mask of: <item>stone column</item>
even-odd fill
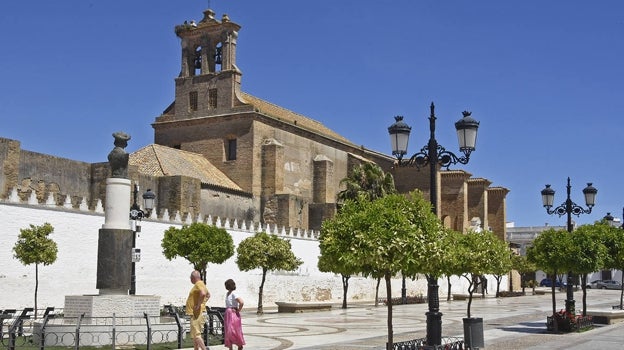
[[[132,260],[131,256],[133,233],[131,229],[129,217],[131,189],[131,180],[122,178],[107,178],[105,214],[105,223],[99,231],[98,245],[97,278],[96,286],[101,294],[116,294],[127,295],[130,288]]]

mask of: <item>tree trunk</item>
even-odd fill
[[[471,275],[471,278],[467,278],[469,284],[468,286],[468,290],[469,296],[467,306],[467,318],[471,318],[471,305],[474,291],[477,289],[479,283],[477,282],[476,281],[475,277]]]
[[[34,297],[34,317],[36,320],[37,316],[37,309],[38,305],[37,302],[38,284],[38,264],[35,264],[36,276],[35,290]]]
[[[621,287],[620,304],[620,310],[624,309],[623,307],[624,291],[624,273],[622,273],[621,282]]]
[[[451,276],[449,275],[447,275],[447,301],[451,301],[452,297],[452,293]]]
[[[257,311],[257,315],[262,315],[263,313],[263,307],[262,303],[263,289],[266,277],[266,272],[268,271],[264,268],[263,268],[261,284],[259,288],[258,307]]]
[[[387,322],[388,340],[386,346],[386,350],[393,350],[393,334],[392,311],[392,300],[391,281],[391,277],[390,273],[386,273],[385,276],[386,287],[387,305]]]
[[[375,307],[377,307],[379,302],[379,288],[381,279],[379,276],[377,279],[376,289],[375,298]]]
[[[556,333],[558,332],[559,328],[558,320],[556,316],[556,301],[555,292],[557,277],[556,270],[555,272],[551,278],[551,286],[552,306],[552,311],[553,311],[552,315],[553,319],[554,331]]]
[[[502,281],[503,275],[494,275],[495,278],[497,282],[495,297],[498,298],[499,298],[500,290],[500,285]],[[509,290],[512,292],[513,292],[513,290]],[[511,287],[510,289],[512,289]]]
[[[587,276],[586,274],[582,274],[581,278],[582,298],[582,302],[583,306],[582,313],[583,316],[586,316],[586,305],[587,307],[586,300],[586,288]]]
[[[350,276],[341,275],[342,279],[343,289],[343,299],[342,308],[345,309],[347,308],[347,296],[348,288],[349,284],[348,283]]]

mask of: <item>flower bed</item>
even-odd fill
[[[427,297],[425,296],[420,295],[418,296],[407,296],[406,299],[406,304],[417,304],[426,303],[427,301]],[[402,299],[401,297],[391,298],[392,301],[392,305],[399,305],[403,304]],[[383,298],[380,298],[379,301],[385,305],[387,305],[387,299]]]
[[[499,297],[514,297],[523,296],[526,294],[520,291],[508,292],[510,291],[500,291],[499,293]]]
[[[547,331],[570,332],[578,332],[587,330],[593,328],[592,316],[585,316],[572,314],[568,314],[565,310],[561,310],[554,315],[547,317]]]

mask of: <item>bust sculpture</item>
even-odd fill
[[[129,155],[124,149],[127,145],[131,137],[127,134],[123,132],[116,132],[111,135],[115,138],[114,144],[115,148],[109,153],[108,157],[109,163],[111,167],[112,173],[112,178],[128,178],[128,165]]]

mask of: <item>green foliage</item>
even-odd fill
[[[465,278],[469,284],[469,299],[467,309],[467,318],[471,317],[470,311],[472,299],[472,295],[478,285],[477,277],[488,274],[494,274],[511,271],[511,258],[505,242],[501,240],[488,230],[483,232],[469,232],[460,236],[458,239],[459,244],[455,248],[457,259],[454,265],[455,273]]]
[[[193,265],[194,269],[200,271],[204,280],[205,278],[207,265],[210,263],[221,264],[234,255],[234,246],[232,236],[224,229],[202,223],[194,223],[190,225],[185,225],[179,229],[173,226],[166,230],[161,244],[163,251],[163,255],[169,260],[179,257],[183,258]]]
[[[431,211],[429,203],[424,200],[419,192],[413,192],[406,196],[398,194],[390,194],[372,201],[360,196],[358,200],[347,200],[339,213],[333,218],[323,223],[320,236],[322,251],[322,255],[337,254],[343,255],[331,258],[342,268],[355,270],[366,275],[381,276],[388,274],[395,275],[400,272],[414,275],[418,273],[438,273],[443,269],[436,264],[444,254],[439,239],[444,232],[438,219]]]
[[[597,235],[601,242],[605,245],[607,252],[604,262],[604,268],[609,269],[613,269],[624,270],[624,229],[611,226],[605,223],[600,223],[595,225],[599,227],[600,233]]]
[[[257,313],[262,315],[263,311],[262,298],[264,285],[267,271],[277,270],[292,271],[303,263],[292,251],[290,241],[283,239],[278,236],[264,232],[258,232],[254,236],[244,239],[239,245],[237,249],[237,254],[236,263],[241,271],[249,271],[258,268],[262,269],[262,280],[259,289],[258,306]]]
[[[341,180],[340,185],[347,187],[338,193],[337,197],[340,203],[349,199],[354,200],[358,198],[362,194],[368,197],[370,201],[396,192],[393,176],[389,173],[385,173],[378,165],[371,163],[364,163],[353,167],[347,177]]]
[[[542,232],[533,242],[533,244],[527,251],[527,257],[529,261],[535,264],[538,268],[551,275],[556,274],[560,272],[572,270],[574,267],[573,255],[575,251],[570,234],[564,230],[556,230],[551,228]]]
[[[53,226],[49,223],[44,223],[42,226],[36,226],[31,224],[29,229],[20,229],[20,233],[17,241],[13,248],[14,255],[22,264],[26,265],[35,264],[35,279],[34,302],[34,309],[37,309],[38,273],[38,264],[49,265],[55,262],[57,258],[58,248],[56,243],[48,237],[54,230]]]
[[[333,218],[323,221],[319,237],[319,242],[320,254],[318,262],[318,267],[321,272],[332,272],[347,276],[358,273],[362,270],[355,260],[351,248],[353,246],[355,237],[352,233],[356,222],[353,221],[354,217],[348,214],[352,208],[352,205],[342,207],[340,212]]]
[[[605,262],[607,258],[607,248],[601,241],[601,237],[606,236],[610,226],[602,224],[593,224],[591,225],[582,225],[572,232],[571,237],[574,249],[573,254],[574,266],[572,266],[572,271],[579,274],[587,274],[599,270],[605,266]]]
[[[609,225],[605,221],[594,225],[599,227],[600,233],[596,234],[607,250],[603,265],[603,268],[608,269],[624,270],[624,229]],[[620,308],[622,309],[624,303],[624,289],[620,291]],[[624,276],[622,276],[622,282],[624,282]]]
[[[20,235],[18,236],[18,240],[13,248],[14,253],[14,257],[18,259],[23,265],[38,264],[49,265],[55,262],[57,258],[58,248],[56,243],[48,237],[54,230],[53,226],[48,223],[44,223],[42,226],[36,226],[31,224],[29,229],[20,229]]]
[[[586,300],[587,296],[586,286],[587,278],[587,274],[598,270],[605,266],[605,261],[607,258],[607,248],[601,241],[601,237],[605,236],[610,227],[608,225],[599,223],[591,225],[582,225],[572,232],[571,237],[574,249],[573,257],[575,262],[572,271],[582,276],[581,283],[583,294],[582,298],[583,306],[583,310],[582,314],[586,316],[587,304]]]
[[[528,260],[526,256],[518,255],[513,254],[512,259],[512,268],[517,271],[522,275],[529,273],[536,272],[537,268],[535,264]]]
[[[527,280],[528,274],[534,273],[537,269],[536,265],[528,260],[526,256],[521,255],[517,255],[513,254],[511,258],[512,264],[512,268],[520,273],[521,279],[521,286],[523,289],[527,287],[534,288],[535,284],[533,280]]]
[[[574,244],[572,240],[572,235],[565,230],[556,230],[551,228],[542,232],[533,242],[533,245],[527,251],[527,256],[528,260],[536,265],[540,269],[549,274],[553,281],[556,280],[556,275],[561,272],[566,271],[571,271],[574,267],[574,255],[575,251]],[[552,283],[551,291],[552,297],[552,310],[553,316],[556,312],[555,283]]]
[[[290,241],[283,239],[278,236],[261,232],[257,232],[254,236],[244,239],[239,245],[237,249],[237,254],[236,263],[241,271],[249,271],[260,267],[264,271],[280,270],[289,271],[294,270],[303,263],[300,259],[295,256],[291,249]]]
[[[342,179],[340,184],[346,188],[337,194],[338,203],[343,203],[347,200],[356,200],[361,197],[362,200],[373,200],[384,196],[387,194],[396,192],[394,181],[391,173],[385,173],[378,165],[370,163],[364,163],[353,167],[346,178]],[[342,253],[346,251],[350,245],[346,240],[339,242],[334,240],[321,247],[321,252],[326,251],[319,256],[318,266],[320,271],[327,272],[335,272],[341,274],[343,283],[343,308],[347,307],[348,280],[352,274],[358,272],[355,267],[349,265],[348,260],[342,259]]]

